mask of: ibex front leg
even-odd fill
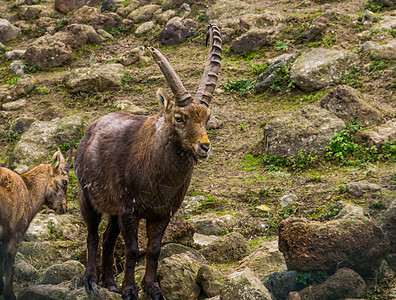
[[[146,259],[146,271],[142,283],[143,288],[146,293],[154,300],[158,300],[165,299],[159,286],[157,282],[157,275],[156,271],[157,271],[159,255],[160,255],[161,245],[162,238],[170,219],[168,218],[162,220],[147,220],[147,238],[148,236]]]
[[[118,236],[120,232],[118,221],[118,216],[117,215],[113,216],[109,216],[107,229],[103,235],[102,258],[102,276],[103,286],[113,292],[118,292],[117,286],[114,280],[113,272],[112,268],[114,259],[114,247]]]
[[[138,288],[135,281],[134,270],[135,272],[135,266],[138,259],[139,252],[138,245],[138,237],[137,235],[138,231],[139,219],[134,212],[133,208],[122,205],[120,209],[119,218],[121,225],[121,232],[124,238],[125,244],[125,256],[126,260],[125,265],[125,272],[124,276],[123,285],[122,296],[124,300],[138,300]]]

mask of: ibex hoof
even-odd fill
[[[138,300],[138,296],[134,294],[135,295],[129,295],[123,296],[123,300]]]
[[[166,299],[161,293],[157,293],[152,295],[151,294],[151,299],[154,300],[166,300]]]
[[[110,292],[114,292],[118,293],[119,292],[118,288],[114,285],[111,285],[106,287]]]
[[[100,294],[99,293],[98,287],[95,279],[91,279],[87,278],[85,280],[84,278],[84,283],[87,294],[88,292],[89,294],[92,290],[95,295],[96,295]]]

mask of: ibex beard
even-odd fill
[[[157,269],[162,237],[171,217],[181,205],[190,183],[193,168],[199,158],[207,158],[212,148],[206,131],[206,125],[211,113],[209,106],[217,81],[221,57],[221,39],[219,30],[216,25],[211,24],[208,30],[209,54],[198,90],[194,98],[187,92],[179,78],[164,56],[156,48],[148,48],[164,75],[174,95],[173,101],[161,88],[156,92],[161,111],[153,116],[140,116],[123,113],[113,113],[99,119],[92,123],[80,143],[77,151],[75,167],[79,185],[79,197],[81,213],[88,227],[87,245],[88,251],[88,260],[84,277],[84,282],[87,292],[99,293],[97,282],[96,257],[99,238],[98,233],[98,226],[103,214],[108,214],[108,226],[103,236],[102,259],[102,284],[111,291],[117,291],[112,271],[113,251],[117,237],[121,231],[125,244],[125,271],[122,292],[123,299],[138,299],[138,289],[135,279],[134,272],[139,253],[137,237],[139,222],[142,218],[146,220],[147,234],[146,271],[142,281],[143,290],[153,299],[165,299],[156,279]]]

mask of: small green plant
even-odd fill
[[[49,88],[49,89],[45,87],[44,88],[38,87],[36,87],[36,91],[40,94],[49,94],[51,92],[52,88]]]
[[[202,12],[202,13],[199,14],[197,18],[198,18],[198,20],[202,22],[205,21],[206,17],[206,14]]]
[[[289,90],[295,87],[290,77],[290,66],[286,66],[282,65],[281,66],[274,71],[274,72],[277,76],[274,82],[270,87],[271,91],[277,92],[281,91],[283,88],[287,92],[291,91]]]
[[[55,224],[51,222],[52,223],[48,223],[47,228],[50,234],[50,236],[46,239],[49,240],[55,240],[61,238],[63,236],[62,232],[58,231],[55,227]]]
[[[36,73],[38,71],[42,70],[42,68],[36,65],[34,66],[25,65],[23,69],[25,73]]]
[[[254,86],[255,81],[250,81],[243,79],[238,79],[240,80],[228,81],[227,82],[222,84],[222,88],[227,92],[236,92],[241,96],[245,95],[247,94],[249,90],[251,90]]]
[[[315,283],[320,283],[324,281],[328,276],[326,272],[324,271],[311,271],[307,272],[299,272],[296,277],[296,283],[302,284],[306,286]]]
[[[120,26],[116,27],[108,27],[104,29],[104,30],[112,35],[121,35],[124,30],[124,28]]]
[[[279,41],[274,48],[274,49],[278,51],[282,51],[287,50],[288,46],[288,44],[287,43],[283,41]]]
[[[256,65],[252,64],[249,62],[248,62],[250,67],[251,67],[252,70],[251,70],[249,74],[256,75],[258,75],[265,71],[268,67],[268,65],[269,64],[265,63],[261,65]]]
[[[374,60],[368,67],[370,72],[379,71],[387,69],[389,65],[389,61],[383,60]]]
[[[121,1],[121,4],[125,7],[127,7],[129,5],[129,1],[127,0],[125,1]]]
[[[13,77],[10,79],[5,82],[10,86],[14,85],[18,82],[19,78],[20,77],[14,76],[16,77]]]
[[[362,73],[356,67],[352,67],[350,72],[340,77],[340,82],[341,84],[350,85],[358,87],[360,87],[362,86],[361,82],[362,78]]]
[[[374,1],[369,1],[363,4],[363,5],[366,10],[369,10],[373,12],[377,12],[381,11],[384,7],[384,4]]]
[[[388,32],[388,34],[392,36],[394,38],[396,38],[396,29],[390,29]]]

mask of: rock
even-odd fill
[[[12,129],[13,131],[23,133],[27,131],[32,123],[36,121],[36,119],[29,117],[20,116],[16,121],[13,128]]]
[[[136,28],[135,33],[139,35],[147,33],[153,29],[155,25],[153,21],[149,21],[142,24],[138,27]]]
[[[127,18],[132,20],[135,24],[138,23],[142,23],[150,21],[157,12],[160,13],[161,9],[160,6],[153,4],[149,4],[151,5],[146,5],[138,8],[132,11],[127,17]]]
[[[355,215],[349,215],[344,218],[321,223],[299,218],[289,218],[279,223],[279,250],[283,253],[289,270],[295,270],[299,272],[303,272],[313,270],[318,270],[332,272],[338,268],[348,266],[352,268],[362,276],[371,276],[377,270],[388,253],[390,246],[387,238],[383,231],[370,220],[363,216]]]
[[[80,68],[72,70],[72,71],[64,76],[63,81],[68,89],[73,93],[80,92],[103,91],[113,87],[118,87],[122,85],[123,81],[122,81],[125,76],[125,70],[122,64],[106,64],[104,65],[95,65],[89,68]]]
[[[390,242],[390,254],[386,259],[390,268],[394,271],[396,272],[396,201],[394,200],[388,209],[384,212],[382,218],[381,216],[382,222],[382,228],[385,233],[388,237]]]
[[[232,232],[215,241],[199,252],[207,259],[214,262],[223,263],[227,263],[236,261],[240,260],[249,254],[250,250],[248,245],[246,241],[240,233]]]
[[[362,24],[366,26],[372,24],[375,18],[375,14],[372,12],[368,10],[367,9],[364,13],[363,17],[362,18]]]
[[[43,278],[40,280],[40,284],[49,284],[56,285],[64,281],[70,281],[73,277],[77,276],[81,276],[84,274],[85,268],[81,263],[77,261],[70,260],[59,264],[55,264],[48,268],[44,274]]]
[[[231,46],[231,50],[237,53],[243,53],[249,51],[256,51],[260,49],[263,45],[269,45],[273,38],[274,31],[271,29],[258,29],[254,28],[237,38]]]
[[[366,285],[364,281],[360,275],[354,271],[350,269],[346,268],[342,268],[337,270],[335,274],[331,276],[323,283],[307,287],[297,293],[301,300],[326,300],[335,299],[358,298],[362,298],[366,296]]]
[[[51,214],[37,214],[33,219],[24,237],[24,241],[28,241],[45,240],[51,237],[51,233],[55,232],[65,238],[70,240],[74,240],[78,238],[78,229],[75,224],[75,219],[72,215],[62,214],[64,215]]]
[[[219,239],[219,237],[214,235],[208,235],[196,233],[195,232],[193,237],[194,241],[194,248],[199,249],[201,249],[213,243],[217,240]]]
[[[391,7],[395,7],[396,5],[396,1],[394,0],[379,0],[379,4],[380,3],[386,6]]]
[[[220,235],[225,233],[232,229],[235,225],[237,221],[233,216],[228,214],[224,215],[217,215],[213,213],[209,213],[200,215],[194,216],[189,220],[194,224],[197,233],[208,235]]]
[[[383,31],[388,31],[394,29],[396,29],[396,16],[387,16],[383,15],[385,16],[381,16],[381,20],[373,27],[373,29]]]
[[[8,60],[16,60],[21,59],[23,58],[26,51],[27,50],[13,50],[11,51],[7,51],[4,55],[4,57]]]
[[[29,282],[38,279],[39,275],[38,271],[30,264],[23,260],[17,260],[14,265],[14,277],[17,282]]]
[[[371,192],[372,193],[379,191],[382,188],[379,185],[370,183],[369,182],[365,180],[360,180],[362,181],[348,183],[346,187],[347,191],[347,192],[356,197],[361,197],[363,194]]]
[[[144,108],[138,106],[132,103],[128,100],[119,100],[121,101],[117,101],[114,108],[122,110],[123,112],[127,112],[131,114],[142,115],[147,115],[148,113],[148,111]]]
[[[4,103],[2,106],[2,110],[7,111],[15,111],[23,109],[26,105],[26,103],[27,103],[25,99],[20,99],[22,100],[18,100],[11,102]]]
[[[35,79],[31,76],[29,74],[18,79],[17,83],[11,87],[10,91],[11,93],[11,99],[14,100],[18,99],[27,95],[33,91],[36,85]]]
[[[336,217],[333,219],[338,219],[347,217],[351,215],[355,215],[364,216],[364,209],[361,207],[355,206],[350,204],[346,204],[340,211]]]
[[[294,59],[295,55],[291,54],[285,54],[274,59],[271,65],[271,66],[262,72],[257,79],[254,86],[255,90],[259,93],[263,93],[264,92],[272,86],[280,77],[278,73],[283,68],[291,63],[292,60]]]
[[[298,199],[298,197],[296,195],[292,194],[287,194],[289,195],[285,195],[280,199],[279,203],[280,202],[281,207],[286,207],[291,205],[297,201]]]
[[[48,159],[50,154],[48,150],[50,148],[71,140],[75,139],[80,136],[84,126],[83,119],[79,116],[75,115],[70,117],[66,117],[62,119],[56,119],[48,122],[42,121],[37,121],[32,124],[27,132],[23,134],[14,149],[13,156],[13,162],[16,167],[16,172],[23,173],[38,164],[36,163]]]
[[[99,291],[98,295],[87,294],[85,287],[84,288],[80,288],[76,290],[73,290],[68,293],[64,299],[67,300],[89,300],[94,298],[96,300],[122,300],[122,298],[121,294],[113,292],[110,292],[108,289],[99,287]]]
[[[230,274],[223,283],[223,287],[220,296],[220,300],[232,300],[236,299],[253,300],[259,299],[262,300],[271,300],[272,298],[269,292],[259,279],[255,275],[251,270],[247,268],[243,271]]]
[[[375,42],[371,41],[366,41],[368,42],[363,43],[362,48],[361,47],[362,52],[366,52],[371,50],[379,46],[379,44]]]
[[[285,114],[267,123],[264,128],[264,137],[263,142],[266,154],[271,156],[284,157],[297,157],[300,152],[308,154],[313,153],[319,155],[324,154],[326,150],[334,136],[334,133],[342,131],[346,127],[343,121],[326,110],[316,106],[308,105],[300,110]]]
[[[287,299],[290,292],[302,290],[303,285],[296,282],[298,271],[285,271],[279,273],[275,272],[268,275],[263,278],[262,281],[264,285],[273,296],[277,299]]]
[[[47,258],[52,258],[54,253],[54,249],[52,244],[51,243],[47,241],[43,241],[29,242],[22,241],[18,249],[18,250],[22,255],[28,259],[28,260],[33,258],[36,259],[44,257]]]
[[[173,217],[167,228],[164,235],[162,240],[163,244],[170,243],[178,243],[190,247],[193,245],[193,236],[195,231],[194,224],[189,220],[181,220]]]
[[[382,117],[381,113],[375,108],[368,104],[368,100],[357,89],[344,85],[335,87],[322,99],[320,105],[324,108],[335,114],[338,117],[345,121],[351,122],[355,120],[365,126],[370,126],[381,123]]]
[[[257,276],[262,277],[267,274],[272,273],[276,271],[283,271],[287,269],[286,267],[285,260],[282,254],[278,249],[278,239],[274,239],[273,241],[264,241],[258,246],[251,248],[251,252],[248,256],[243,259],[238,267],[238,270],[244,269],[247,267],[253,271]]]
[[[20,19],[24,20],[31,21],[40,17],[41,12],[46,10],[47,8],[46,6],[42,5],[23,5],[19,7],[19,9],[18,14]]]
[[[115,1],[117,0],[105,0],[103,2],[102,1],[101,12],[110,11],[114,11],[116,7],[117,2]]]
[[[184,3],[180,6],[179,11],[179,12],[182,18],[184,18],[188,17],[191,13],[191,9],[189,4],[188,3]]]
[[[70,25],[75,24],[90,24],[95,30],[102,29],[112,28],[116,28],[120,26],[122,21],[120,17],[115,13],[109,12],[105,13],[101,13],[97,7],[83,6],[76,11],[75,11],[72,17],[70,18],[69,23]]]
[[[164,259],[172,256],[176,254],[186,254],[186,255],[202,264],[207,264],[207,262],[203,256],[197,251],[194,249],[180,244],[174,243],[170,243],[165,245],[161,248],[160,257],[159,259],[160,261]]]
[[[292,82],[302,89],[307,91],[319,89],[339,82],[342,75],[348,74],[352,67],[359,63],[359,57],[355,52],[342,50],[343,51],[319,48],[315,48],[305,53],[294,62],[291,68],[290,73]]]
[[[67,38],[68,43],[74,48],[77,48],[85,44],[90,43],[96,44],[101,42],[101,38],[95,30],[93,26],[82,24],[71,24],[66,27],[66,32],[70,34]]]
[[[212,116],[211,116],[209,120],[208,121],[206,126],[207,130],[217,129],[221,128],[222,124],[223,123],[216,118]]]
[[[46,300],[65,299],[66,295],[68,294],[69,290],[68,288],[64,286],[46,285],[33,285],[26,288],[22,289],[18,296],[18,300]]]
[[[189,31],[187,27],[184,26],[181,22],[177,21],[177,22],[168,23],[163,30],[160,35],[160,38],[161,44],[166,45],[174,45],[179,44],[186,41],[188,37],[192,36],[192,32]]]
[[[24,68],[27,66],[23,63],[24,62],[20,60],[16,60],[12,62],[10,68],[17,76],[22,77],[24,74]]]
[[[380,126],[375,127],[369,130],[361,132],[360,136],[362,140],[366,142],[369,147],[374,146],[378,148],[385,144],[386,141],[391,141],[395,139],[396,139],[396,122],[389,120],[388,122]]]
[[[187,255],[188,254],[175,254],[170,257],[163,259],[160,264],[158,271],[159,284],[167,300],[183,300],[198,299],[201,290],[196,281],[196,277],[201,264]]]
[[[208,11],[206,12],[207,18],[210,22],[217,24],[221,28],[227,27],[230,28],[239,27],[240,17],[249,13],[254,13],[255,11],[253,6],[243,1],[237,0],[219,0],[209,7]]]
[[[394,39],[389,42],[385,44],[378,45],[378,46],[371,49],[370,51],[370,55],[372,59],[377,60],[392,60],[396,59],[396,39]]]
[[[0,18],[0,41],[1,43],[5,43],[10,41],[18,37],[20,33],[19,29],[10,23],[8,20]]]
[[[157,15],[156,18],[157,23],[159,23],[161,25],[165,24],[173,17],[178,13],[174,10],[167,10]]]
[[[182,218],[186,218],[188,216],[193,212],[200,206],[202,202],[203,203],[208,200],[207,199],[206,197],[201,195],[196,195],[198,196],[186,196],[175,216]]]
[[[65,13],[78,9],[83,6],[86,5],[92,5],[96,4],[100,2],[100,0],[55,0],[55,9],[63,13]]]
[[[206,296],[211,297],[213,297],[220,294],[223,280],[224,281],[225,277],[222,273],[213,267],[208,265],[203,265],[198,271],[197,277],[197,281],[201,286]]]

